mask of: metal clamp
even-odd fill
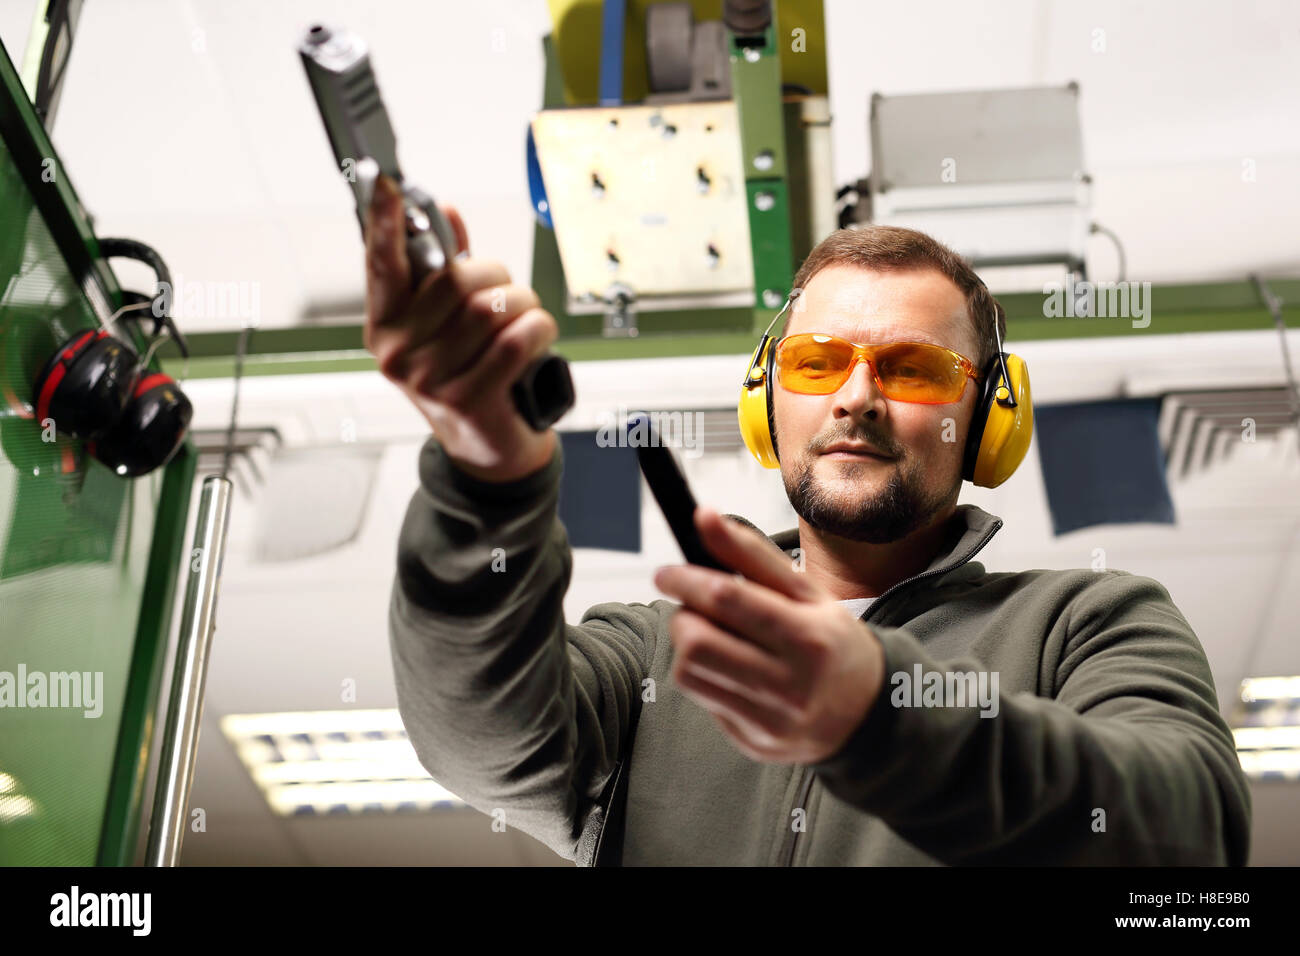
[[[606,304],[602,333],[603,337],[635,337],[639,334],[635,310],[636,292],[624,283],[614,283],[604,292],[604,300]]]

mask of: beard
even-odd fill
[[[917,469],[904,469],[902,459],[894,460],[883,488],[873,493],[864,488],[860,479],[852,491],[840,492],[814,476],[814,466],[819,456],[813,455],[803,459],[790,475],[783,477],[787,494],[794,510],[809,526],[824,533],[859,542],[883,544],[901,540],[929,523],[948,503],[949,495],[927,493]],[[845,477],[838,485],[845,487],[854,482],[849,469],[844,469]]]

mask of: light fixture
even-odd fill
[[[1241,682],[1238,708],[1233,721],[1233,734],[1241,766],[1248,777],[1254,780],[1300,780],[1300,676],[1249,677]]]
[[[220,726],[274,812],[286,816],[322,814],[331,815],[394,812],[465,806],[464,802],[432,779],[421,765],[409,741],[396,709],[233,714],[222,718]]]

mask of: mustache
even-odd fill
[[[821,454],[827,447],[840,442],[865,443],[879,449],[886,455],[896,458],[901,458],[901,449],[897,448],[887,437],[859,430],[854,430],[847,432],[839,433],[814,440],[810,446],[810,450],[817,454]]]

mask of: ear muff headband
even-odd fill
[[[995,333],[998,337],[998,351],[987,364],[979,381],[980,390],[963,454],[963,478],[981,487],[997,487],[1013,474],[1026,455],[1032,438],[1033,414],[1029,377],[1026,363],[1018,356],[1004,351],[995,321]],[[744,444],[761,466],[771,469],[780,468],[774,444],[773,386],[775,341],[770,336],[771,329],[790,306],[796,296],[792,295],[764,333],[747,366],[738,404],[738,421]]]

